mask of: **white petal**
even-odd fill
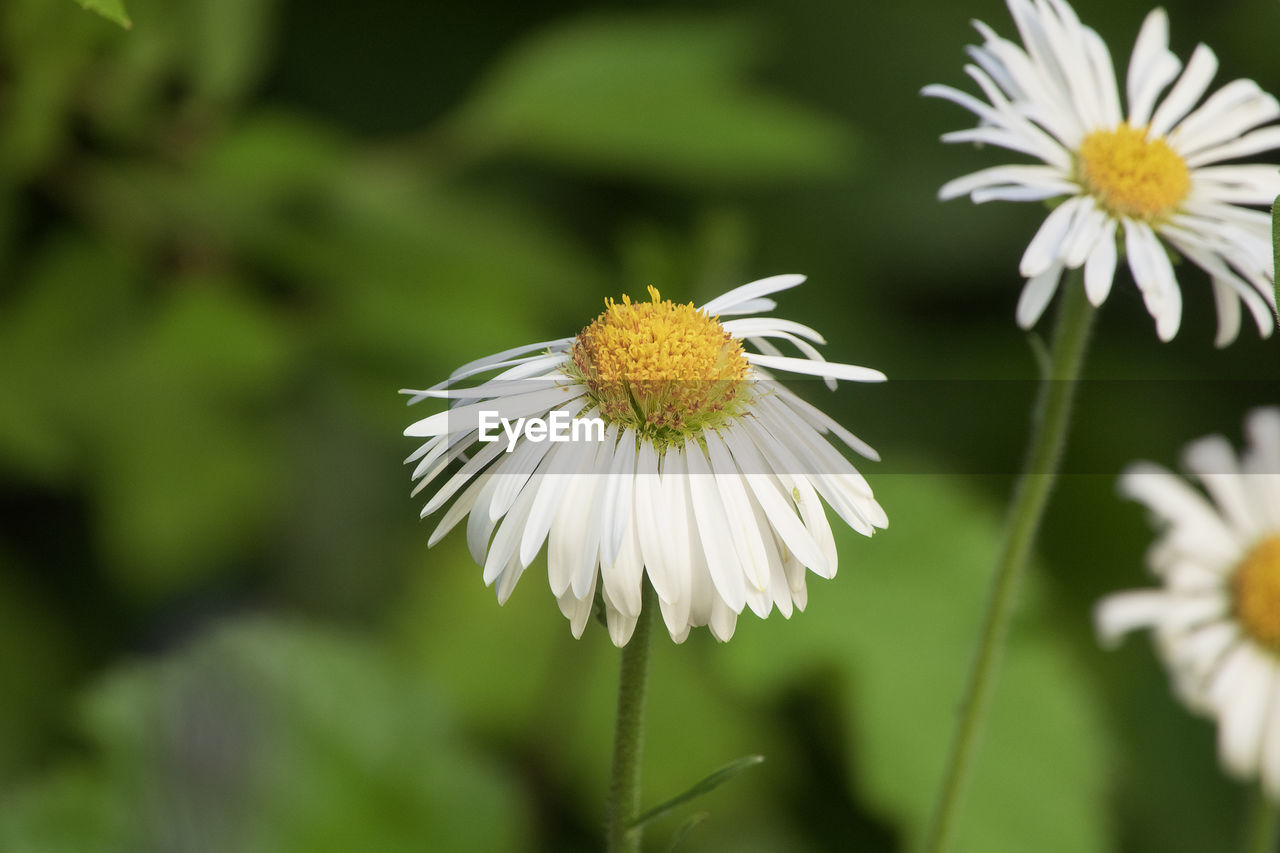
[[[1177,122],[1187,115],[1207,89],[1218,67],[1217,59],[1212,50],[1202,44],[1196,47],[1182,75],[1153,115],[1148,129],[1147,138],[1152,139],[1167,135]]]
[[[806,280],[805,275],[791,274],[784,274],[767,277],[735,288],[711,300],[700,308],[709,316],[715,316],[725,309],[730,309],[746,301],[798,286]]]
[[[737,466],[719,434],[710,430],[704,430],[702,436],[706,445],[711,467],[728,520],[732,540],[738,549],[739,559],[747,574],[748,581],[759,591],[767,590],[769,585],[769,572],[768,561],[761,532],[754,523],[747,492]]]
[[[615,646],[621,648],[629,642],[637,622],[637,617],[621,613],[609,597],[607,585],[601,585],[602,598],[605,604],[606,622],[610,637]]]
[[[708,573],[698,545],[693,540],[690,529],[691,509],[688,505],[688,489],[683,453],[673,447],[663,454],[660,484],[661,496],[657,503],[658,517],[666,535],[662,542],[667,562],[668,584],[675,610],[674,618],[686,626],[690,621],[693,577],[696,572]]]
[[[1126,252],[1130,269],[1143,296],[1146,307],[1156,322],[1157,335],[1163,341],[1171,340],[1175,336],[1180,324],[1181,314],[1181,295],[1169,258],[1152,230],[1144,223],[1126,220],[1125,231]]]
[[[1217,435],[1202,438],[1188,445],[1184,453],[1185,466],[1195,473],[1236,530],[1246,538],[1250,538],[1259,533],[1259,525],[1246,490],[1235,452],[1224,437]]]
[[[431,535],[428,541],[428,547],[433,547],[456,526],[456,524],[472,510],[480,494],[492,476],[488,473],[482,473],[453,504],[443,517]]]
[[[644,562],[635,530],[635,524],[629,521],[626,527],[616,560],[610,563],[601,558],[600,574],[606,591],[619,611],[628,616],[637,617],[641,612],[644,571]]]
[[[816,362],[807,359],[769,356],[752,353],[746,353],[747,360],[754,365],[770,369],[784,370],[795,373],[828,377],[860,382],[882,382],[888,378],[881,371],[870,368],[832,362]]]
[[[580,640],[593,608],[595,593],[595,578],[586,596],[578,598],[567,591],[557,597],[557,601],[563,615],[570,619],[572,635]]]
[[[691,438],[684,443],[684,457],[688,472],[687,479],[690,491],[690,502],[696,521],[696,534],[717,592],[727,605],[738,613],[746,604],[746,577],[738,561],[737,552],[717,487],[706,458],[699,444]]]
[[[1274,664],[1249,644],[1242,644],[1224,665],[1214,686],[1219,714],[1219,748],[1221,757],[1228,770],[1240,778],[1248,778],[1257,772],[1261,755],[1261,741],[1274,681]]]
[[[533,561],[548,535],[561,503],[576,475],[594,460],[595,445],[585,442],[571,442],[556,445],[548,454],[536,497],[520,544],[520,559],[523,564],[528,565]],[[552,585],[558,596],[568,586],[570,574],[567,570],[563,576],[563,586]]]
[[[1110,219],[1106,214],[1096,208],[1090,200],[1079,206],[1070,228],[1063,240],[1061,255],[1065,266],[1070,269],[1080,268],[1093,252]]]
[[[1222,280],[1214,278],[1212,282],[1212,289],[1217,310],[1218,324],[1218,330],[1215,339],[1215,346],[1222,348],[1236,340],[1240,329],[1241,321],[1241,300],[1229,284]]]
[[[1094,615],[1095,627],[1103,646],[1114,647],[1128,633],[1136,629],[1152,627],[1157,623],[1166,604],[1166,596],[1162,591],[1146,590],[1113,594],[1103,599],[1095,606]]]
[[[1211,562],[1228,563],[1238,555],[1238,546],[1236,537],[1210,503],[1184,481],[1161,467],[1148,463],[1137,463],[1127,468],[1120,479],[1120,490],[1123,495],[1143,503],[1164,520],[1189,534],[1188,539],[1195,542],[1201,553]]]
[[[742,470],[754,473],[745,473],[743,477],[767,518],[769,523],[791,552],[806,566],[811,566],[816,573],[826,576],[829,572],[822,550],[789,505],[789,500],[783,496],[773,478],[764,473],[766,464],[745,434],[740,434],[738,430],[731,427],[723,431],[725,441]]]
[[[1084,271],[1084,282],[1087,296],[1091,304],[1096,307],[1102,304],[1107,297],[1112,286],[1117,260],[1116,238],[1117,220],[1107,218],[1091,252],[1085,262]]]
[[[1055,262],[1048,268],[1027,281],[1020,296],[1016,311],[1016,321],[1020,328],[1029,329],[1039,320],[1058,286],[1062,270],[1062,262]]]
[[[664,531],[667,526],[662,504],[663,495],[659,476],[657,453],[651,441],[641,439],[636,464],[634,507],[633,521],[645,568],[659,599],[669,602],[674,600],[679,592],[678,585],[672,580],[664,545]]]
[[[1130,123],[1137,128],[1149,124],[1151,111],[1159,94],[1177,75],[1182,64],[1168,49],[1168,19],[1164,9],[1156,8],[1146,16],[1133,50],[1128,68],[1126,89],[1130,112]]]
[[[559,405],[564,405],[585,393],[585,388],[576,384],[547,388],[544,383],[539,382],[539,390],[503,398],[499,401],[483,401],[447,410],[420,420],[406,428],[404,435],[414,437],[422,437],[473,430],[477,429],[480,412],[494,412],[500,418],[514,420],[521,417],[543,414]]]
[[[1068,200],[1054,209],[1046,218],[1029,244],[1020,262],[1019,271],[1025,278],[1032,278],[1051,268],[1061,260],[1064,239],[1081,205],[1092,204],[1090,199],[1077,197]]]

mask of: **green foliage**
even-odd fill
[[[713,790],[736,776],[745,770],[764,761],[764,756],[752,755],[737,759],[718,769],[693,785],[687,790],[646,811],[631,821],[630,826],[644,826],[665,816],[676,809]]]
[[[941,771],[970,654],[989,565],[998,547],[998,513],[946,478],[878,476],[876,493],[892,519],[892,528],[866,543],[850,533],[837,538],[843,565],[835,583],[810,582],[811,606],[782,630],[746,620],[721,662],[743,686],[766,694],[797,678],[797,661],[810,668],[829,661],[833,672],[847,673],[839,683],[852,736],[847,773],[877,812],[891,817],[905,830],[907,846],[919,843]],[[1105,790],[1105,742],[1089,679],[1061,634],[1027,618],[1015,624],[977,766],[963,805],[955,849],[985,852],[1106,850],[1109,826],[1095,806]],[[1027,617],[1044,613],[1036,588],[1026,590]]]
[[[132,29],[132,23],[121,0],[76,0],[77,3],[85,9],[95,12],[126,29]]]
[[[251,851],[447,850],[484,851],[517,849],[526,812],[506,772],[460,735],[456,721],[433,692],[375,644],[294,623],[254,620],[226,626],[183,652],[161,661],[123,667],[98,684],[80,704],[77,719],[91,751],[86,759],[49,775],[0,814],[0,847],[13,851],[187,849]]]
[[[702,300],[759,273],[805,271],[811,284],[785,295],[785,313],[828,334],[827,355],[919,378],[1029,376],[1023,338],[1012,329],[1016,254],[1034,230],[1013,205],[983,215],[933,201],[937,184],[965,170],[937,153],[936,134],[950,128],[915,97],[921,82],[951,74],[965,23],[900,5],[759,4],[750,17],[622,8],[583,15],[572,3],[441,6],[438,27],[413,29],[413,55],[396,57],[379,35],[404,23],[406,3],[379,1],[341,18],[317,4],[245,0],[126,0],[136,27],[127,34],[60,1],[0,2],[0,471],[0,849],[21,851],[598,850],[616,686],[616,653],[597,625],[574,642],[548,591],[541,559],[505,608],[497,608],[456,533],[430,553],[400,460],[412,449],[400,387],[433,384],[461,362],[516,344],[574,334],[609,297],[655,285],[674,298]],[[979,479],[885,476],[929,452],[919,470],[988,470],[1022,448],[1026,422],[969,404],[944,406],[897,381],[904,407],[843,391],[821,401],[885,453],[867,472],[893,523],[872,541],[842,535],[840,578],[811,582],[809,610],[787,622],[743,616],[734,642],[720,647],[701,629],[682,647],[655,641],[644,771],[646,808],[735,756],[765,752],[770,761],[654,820],[645,835],[659,849],[891,851],[915,839],[934,787],[992,556],[1002,488]],[[1144,534],[1138,513],[1104,524],[1119,464],[1208,431],[1236,429],[1243,399],[1271,387],[1219,381],[1213,405],[1191,397],[1160,418],[1082,414],[1072,444],[1106,482],[1046,532],[1045,559],[1018,623],[959,838],[967,850],[1104,850],[1117,838],[1139,853],[1210,846],[1230,832],[1236,790],[1218,779],[1211,728],[1168,700],[1166,679],[1140,643],[1113,665],[1086,633],[1091,600],[1138,576]],[[1097,339],[1099,374],[1275,378],[1274,342],[1243,341],[1206,364],[1195,344],[1211,337],[1211,299],[1189,281],[1184,332],[1170,347],[1156,348],[1141,303],[1118,281]],[[374,137],[343,119],[369,107],[396,134]],[[118,3],[80,4],[127,22]],[[1120,770],[1104,791],[1103,757]],[[421,104],[453,104],[434,117]]]
[[[840,172],[848,161],[850,144],[846,129],[797,105],[744,86],[744,68],[757,51],[750,29],[718,19],[652,16],[600,16],[549,29],[526,41],[484,80],[475,96],[460,108],[451,125],[461,144],[489,155],[520,155],[543,159],[565,168],[590,170],[693,185],[759,182],[792,178],[817,178]]]

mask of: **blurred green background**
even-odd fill
[[[940,767],[1011,480],[1024,446],[1036,363],[1014,320],[1018,258],[1041,218],[1036,206],[936,203],[940,183],[1007,156],[938,144],[938,134],[970,124],[960,109],[916,95],[930,81],[970,88],[961,71],[972,16],[1013,33],[1000,3],[644,3],[235,0],[128,0],[129,32],[64,0],[8,0],[0,6],[0,851],[599,850],[618,655],[598,624],[574,641],[537,565],[501,610],[455,535],[430,552],[409,486],[402,387],[425,387],[464,361],[514,345],[574,334],[613,296],[652,284],[679,301],[701,301],[755,277],[804,271],[810,283],[783,295],[780,312],[826,332],[828,358],[884,369],[889,385],[803,390],[879,449],[885,462],[863,466],[892,522],[874,541],[842,535],[840,576],[811,582],[809,610],[788,622],[745,615],[727,646],[699,630],[680,648],[659,633],[651,672],[644,800],[653,805],[738,755],[761,752],[768,761],[651,828],[649,846],[658,851],[691,819],[681,850],[903,850],[918,836]],[[1115,497],[1115,474],[1134,457],[1174,465],[1186,440],[1219,430],[1238,442],[1246,408],[1280,401],[1278,347],[1247,324],[1231,349],[1213,350],[1213,299],[1201,273],[1183,269],[1185,316],[1178,339],[1163,346],[1125,273],[1099,319],[1079,416],[1009,652],[958,840],[965,851],[1220,851],[1236,843],[1248,792],[1217,772],[1212,726],[1177,706],[1145,640],[1108,654],[1095,647],[1088,612],[1100,594],[1143,584],[1144,512]],[[1274,2],[1170,3],[1173,48],[1184,58],[1203,39],[1223,60],[1218,82],[1244,75],[1280,89]],[[1147,5],[1083,0],[1076,7],[1108,40],[1122,69]]]

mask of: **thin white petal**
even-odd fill
[[[793,274],[781,274],[762,279],[739,286],[711,300],[700,308],[709,316],[715,316],[723,310],[732,308],[753,299],[798,286],[806,280],[805,275]]]
[[[1177,122],[1188,114],[1207,89],[1218,67],[1216,55],[1206,46],[1202,44],[1196,47],[1182,75],[1152,117],[1148,130],[1148,138],[1157,138],[1167,135]]]
[[[1016,321],[1020,328],[1029,329],[1038,321],[1058,287],[1062,271],[1062,262],[1055,262],[1049,268],[1029,279],[1025,284],[1016,307]]]
[[[795,373],[828,377],[850,381],[865,382],[885,382],[887,378],[881,371],[870,368],[833,362],[817,362],[806,359],[770,356],[747,352],[746,357],[749,362],[764,368],[783,370]]]

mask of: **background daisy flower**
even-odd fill
[[[1207,496],[1158,465],[1138,462],[1121,477],[1121,492],[1149,507],[1163,531],[1148,554],[1149,567],[1162,583],[1161,588],[1119,593],[1103,599],[1096,608],[1097,629],[1104,643],[1113,644],[1128,631],[1149,627],[1179,695],[1192,710],[1217,719],[1220,757],[1227,770],[1239,778],[1260,777],[1269,796],[1280,801],[1280,408],[1255,409],[1245,421],[1250,445],[1239,459],[1222,436],[1205,437],[1187,447],[1186,465],[1204,487]]]
[[[1126,77],[1127,114],[1123,109],[1109,49],[1097,33],[1080,22],[1072,8],[1061,0],[1008,0],[1022,44],[1003,39],[981,21],[974,24],[986,41],[967,50],[974,62],[964,70],[980,86],[985,100],[945,85],[929,85],[921,93],[950,100],[979,116],[979,126],[943,135],[943,141],[991,144],[1039,159],[1035,165],[1005,165],[984,169],[945,184],[938,194],[944,200],[967,195],[975,202],[1059,200],[1025,251],[1018,269],[1027,280],[1015,313],[1020,327],[1029,328],[1038,320],[1056,290],[1064,269],[1082,268],[1088,298],[1096,307],[1106,299],[1122,252],[1163,341],[1171,339],[1179,329],[1183,300],[1167,248],[1192,261],[1210,275],[1218,313],[1217,346],[1229,344],[1238,335],[1243,301],[1264,338],[1273,332],[1276,310],[1269,213],[1247,206],[1269,206],[1280,191],[1280,174],[1273,165],[1213,165],[1280,147],[1280,127],[1268,124],[1280,116],[1278,101],[1250,80],[1234,80],[1198,105],[1218,67],[1214,53],[1201,43],[1185,66],[1168,49],[1168,18],[1161,8],[1148,13],[1134,46]]]
[[[744,607],[764,618],[775,606],[787,617],[806,604],[805,569],[830,578],[838,566],[834,540],[820,497],[852,528],[866,535],[888,523],[866,480],[825,438],[832,434],[865,458],[878,459],[875,451],[827,415],[771,379],[774,369],[834,380],[883,381],[880,371],[825,361],[813,346],[824,338],[803,324],[769,317],[747,317],[721,322],[718,317],[764,313],[776,307],[769,294],[797,286],[805,277],[781,274],[736,288],[701,307],[674,304],[650,288],[650,303],[614,302],[576,337],[525,345],[463,365],[446,382],[412,394],[411,404],[432,397],[451,398],[455,406],[412,424],[404,434],[429,439],[406,461],[415,464],[416,494],[434,482],[455,458],[467,461],[425,504],[424,517],[456,498],[429,539],[432,546],[466,517],[468,547],[503,604],[546,542],[549,584],[576,636],[581,636],[599,589],[613,643],[626,644],[640,615],[644,578],[652,584],[671,637],[681,643],[693,627],[707,624],[718,639],[728,640]],[[589,437],[557,443],[506,434],[464,457],[477,442],[482,411],[507,419],[564,415],[605,421],[603,441]],[[454,387],[455,382],[500,370],[494,377],[471,388]],[[771,341],[790,343],[803,357],[785,356]]]

